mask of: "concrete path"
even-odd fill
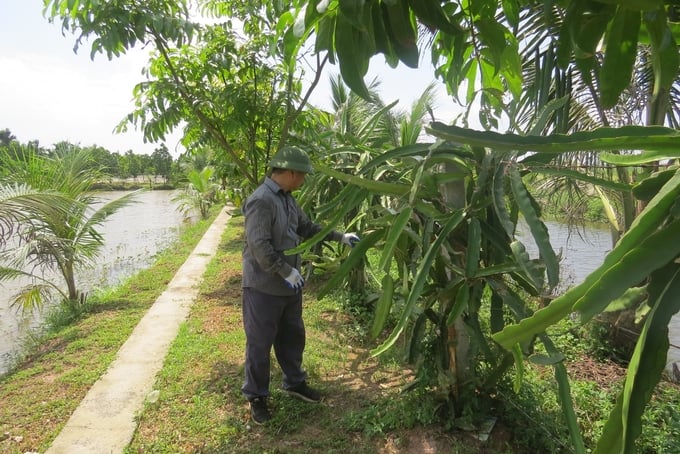
[[[161,368],[170,345],[175,338],[181,324],[187,317],[198,291],[197,286],[209,261],[213,258],[225,227],[231,216],[226,207],[217,217],[186,261],[134,330],[105,374],[94,384],[45,454],[98,454],[121,453],[130,442],[137,426],[135,417],[141,409],[146,398],[153,389],[156,377]]]

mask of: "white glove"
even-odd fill
[[[360,239],[358,235],[354,233],[345,233],[342,235],[341,242],[344,244],[348,246],[353,247],[360,241]]]
[[[293,267],[291,272],[288,276],[284,278],[287,286],[291,288],[296,290],[300,290],[304,285],[304,280],[298,270]]]

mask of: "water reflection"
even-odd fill
[[[77,272],[77,281],[82,291],[91,292],[100,288],[118,284],[140,270],[152,264],[158,253],[178,237],[180,227],[183,221],[183,215],[177,211],[175,203],[171,201],[172,191],[150,191],[139,194],[136,202],[122,209],[110,217],[99,229],[104,238],[104,245],[95,267]],[[13,282],[0,285],[0,374],[4,373],[18,347],[32,329],[39,327],[42,321],[41,314],[29,314],[25,317],[8,306],[10,297],[25,283]],[[121,197],[125,192],[116,191],[97,193],[102,203]]]
[[[172,191],[150,191],[141,193],[136,197],[137,202],[112,215],[102,227],[105,240],[102,254],[95,269],[82,271],[80,278],[85,287],[92,288],[114,285],[153,263],[157,253],[178,237],[179,228],[183,221],[183,215],[176,210],[177,204],[171,201]],[[121,192],[105,192],[100,195],[103,200],[111,200],[121,196]]]

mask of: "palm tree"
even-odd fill
[[[14,279],[22,276],[29,279],[30,283],[13,296],[13,303],[25,310],[42,307],[55,292],[66,302],[72,304],[84,301],[85,295],[77,286],[75,275],[79,268],[94,264],[103,244],[103,239],[97,228],[110,216],[133,201],[134,192],[95,208],[101,201],[90,192],[91,183],[96,182],[99,175],[96,165],[90,158],[89,152],[74,146],[57,152],[51,157],[39,153],[32,147],[19,146],[11,149],[3,149],[0,153],[0,164],[6,171],[0,180],[0,242],[6,245],[0,254],[0,282]],[[56,282],[49,277],[54,274],[61,278],[61,282]]]
[[[188,182],[183,191],[173,197],[173,201],[179,202],[179,210],[185,215],[194,210],[198,210],[202,219],[207,219],[211,207],[218,202],[221,192],[220,186],[212,178],[215,172],[215,168],[211,166],[206,166],[199,170],[195,169],[189,170],[186,177]]]
[[[0,194],[0,246],[5,247],[9,239],[13,237],[18,226],[23,223],[30,223],[39,217],[41,213],[50,211],[57,212],[62,209],[63,205],[68,199],[56,192],[44,191],[35,190],[26,184],[15,184],[13,185],[4,185]]]

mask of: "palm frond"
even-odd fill
[[[8,240],[24,226],[30,226],[37,228],[44,224],[45,220],[59,216],[63,217],[73,203],[70,198],[62,194],[49,190],[43,190],[35,189],[24,183],[0,184],[0,246],[4,246]]]
[[[399,144],[402,146],[414,144],[418,141],[424,125],[428,119],[434,120],[432,117],[432,111],[435,106],[436,96],[436,84],[432,81],[424,90],[418,99],[414,101],[408,114],[404,116],[400,124],[400,140]]]

